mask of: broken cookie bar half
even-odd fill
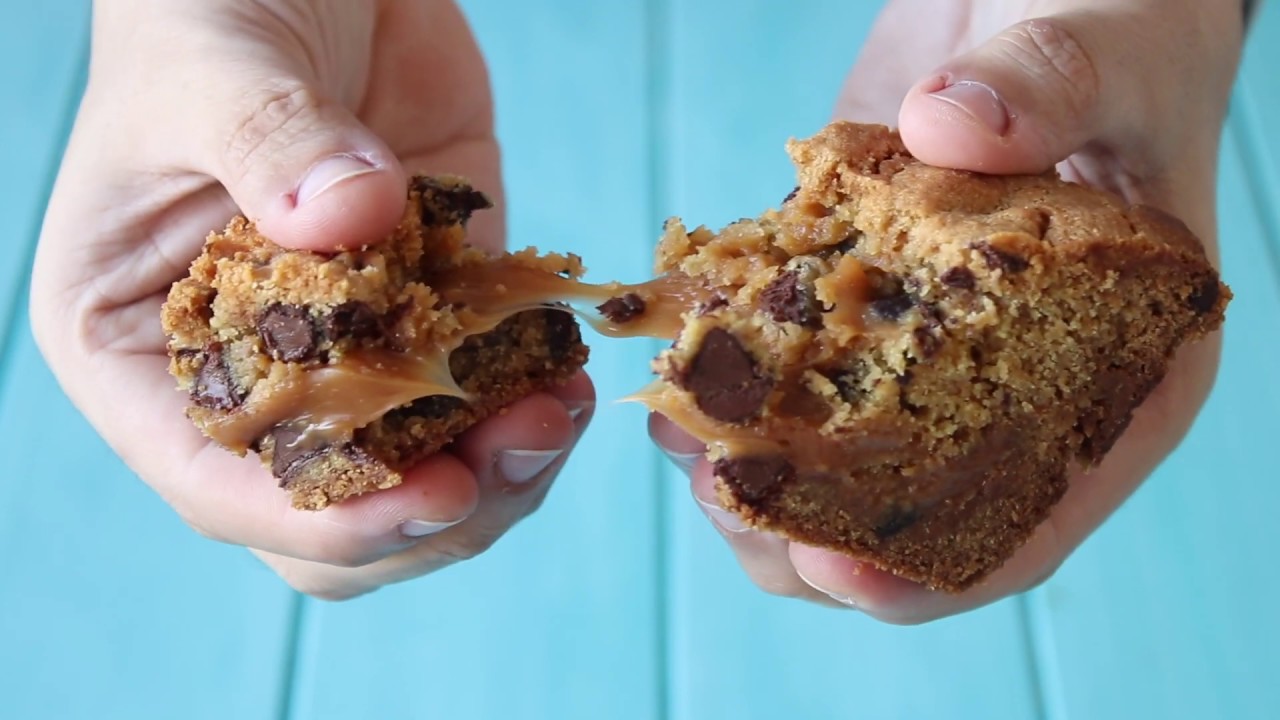
[[[1023,543],[1064,493],[1072,464],[1095,465],[1109,451],[1139,405],[1162,379],[1175,349],[1219,327],[1229,295],[1197,239],[1181,222],[1154,208],[1127,205],[1116,197],[1048,176],[995,177],[926,166],[911,157],[896,134],[883,127],[839,123],[788,147],[801,182],[778,210],[713,231],[669,222],[658,251],[658,270],[700,281],[714,298],[688,313],[676,343],[654,362],[661,380],[639,398],[707,443],[722,502],[750,523],[802,542],[840,551],[908,579],[950,591],[962,591],[997,568]]]
[[[495,258],[464,244],[465,226],[471,213],[490,206],[486,197],[459,179],[415,177],[411,184],[404,218],[390,237],[376,246],[333,254],[286,250],[273,244],[243,218],[235,219],[225,231],[211,236],[187,277],[173,286],[161,315],[171,354],[171,371],[191,400],[189,415],[206,435],[235,452],[255,451],[300,508],[316,510],[358,494],[399,485],[402,471],[444,446],[465,429],[520,398],[567,381],[585,364],[588,355],[573,315],[549,304],[583,269],[577,257],[520,252]]]

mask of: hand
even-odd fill
[[[594,393],[584,374],[552,394],[536,394],[462,436],[450,452],[438,454],[408,472],[403,485],[314,513],[297,511],[255,457],[238,458],[209,443],[182,414],[187,401],[168,374],[159,310],[170,284],[184,275],[209,231],[222,228],[239,207],[265,234],[286,247],[323,250],[376,242],[396,225],[404,209],[408,170],[464,174],[501,204],[501,184],[489,84],[484,64],[464,19],[451,1],[349,0],[138,0],[95,5],[90,80],[46,217],[33,279],[32,320],[39,346],[68,394],[123,459],[192,526],[209,537],[249,547],[295,588],[322,598],[345,599],[477,555],[538,506],[592,413]],[[496,250],[505,242],[501,210],[480,213],[470,225],[474,243]]]
[[[1065,178],[1118,192],[1128,200],[1158,206],[1183,219],[1202,240],[1216,263],[1215,187],[1218,144],[1241,46],[1243,13],[1238,3],[1191,0],[1053,0],[998,3],[892,0],[880,17],[846,83],[835,113],[841,119],[897,125],[908,148],[925,163],[992,173],[1037,173],[1055,166]],[[1182,439],[1207,396],[1217,370],[1220,337],[1216,335],[1181,351],[1163,383],[1136,413],[1130,427],[1098,469],[1071,478],[1069,491],[1048,519],[1010,561],[981,584],[958,596],[935,592],[840,555],[743,528],[736,518],[717,507],[710,467],[695,454],[703,448],[662,418],[654,418],[650,435],[692,473],[693,491],[754,581],[768,592],[857,607],[888,623],[918,623],[969,610],[1031,588],[1048,578],[1074,549],[1123,502]]]

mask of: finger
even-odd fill
[[[1090,141],[1108,135],[1111,130],[1135,125],[1134,119],[1154,105],[1150,75],[1134,71],[1159,55],[1144,55],[1144,33],[1132,33],[1135,18],[1132,10],[1087,7],[1018,23],[978,47],[951,60],[916,83],[902,103],[898,120],[901,134],[910,151],[926,163],[992,173],[1032,173],[1046,171]]]
[[[687,475],[691,474],[698,460],[704,456],[706,449],[703,443],[687,433],[669,419],[658,413],[650,413],[648,417],[648,431],[651,439],[676,467]]]
[[[691,487],[694,498],[713,525],[729,545],[740,565],[753,583],[766,592],[783,597],[801,598],[825,604],[832,604],[828,597],[815,591],[798,576],[787,555],[788,541],[774,534],[749,528],[741,518],[720,506],[710,463],[700,459],[695,465],[691,477]]]
[[[547,393],[529,399],[538,406],[530,408],[541,417],[541,423],[506,416],[464,439],[465,453],[475,468],[481,490],[481,504],[471,518],[392,556],[360,568],[344,568],[261,553],[260,557],[297,590],[322,599],[343,601],[383,587],[422,576],[484,552],[520,520],[538,507],[562,467],[591,414],[595,395],[584,373],[556,391],[568,400],[565,405]],[[526,454],[515,467],[505,464],[502,455],[514,446],[542,448],[541,455]],[[526,480],[517,479],[540,464],[542,468]],[[581,407],[576,419],[571,421],[569,407]],[[540,434],[539,429],[550,430],[551,435]],[[552,453],[559,445],[565,451]]]
[[[235,45],[234,52],[214,52],[201,59],[204,73],[173,86],[188,88],[188,96],[173,103],[173,126],[189,128],[190,139],[174,150],[181,165],[218,179],[241,210],[272,240],[287,247],[327,251],[377,242],[395,227],[404,209],[406,177],[396,156],[379,137],[358,120],[343,100],[325,93],[304,54],[291,49],[294,44],[274,41],[268,28]],[[209,43],[199,31],[192,43],[197,49]]]
[[[657,413],[651,413],[649,419],[649,432],[656,445],[690,478],[693,497],[704,514],[729,545],[740,565],[754,584],[769,593],[785,597],[801,598],[826,605],[838,605],[827,595],[817,591],[798,576],[787,555],[788,541],[774,534],[751,529],[740,517],[721,506],[711,466],[703,457],[704,447],[699,441],[686,433],[667,418]]]

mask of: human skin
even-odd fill
[[[1179,217],[1203,240],[1210,259],[1217,264],[1215,197],[1219,141],[1242,44],[1244,16],[1239,2],[1183,0],[1058,0],[1011,2],[892,0],[882,12],[842,90],[834,111],[837,118],[897,125],[910,152],[929,164],[993,173],[1038,173],[1055,167],[1064,178],[1117,192],[1130,202],[1157,206]],[[1039,585],[1127,498],[1183,438],[1206,399],[1217,371],[1222,337],[1217,333],[1180,351],[1163,382],[1136,412],[1129,428],[1097,469],[1072,472],[1068,492],[1023,548],[986,580],[960,595],[931,590],[842,555],[750,529],[716,504],[715,483],[698,443],[658,415],[651,418],[651,435],[691,477],[693,494],[757,586],[776,594],[853,607],[888,623],[915,624],[970,610]]]
[[[593,412],[594,394],[585,375],[558,392],[531,396],[408,473],[406,484],[316,513],[298,513],[253,458],[235,458],[206,441],[181,415],[185,402],[168,376],[158,310],[169,284],[183,275],[206,233],[242,209],[268,236],[288,247],[327,250],[378,241],[400,216],[407,170],[467,175],[498,201],[498,210],[476,216],[472,240],[491,249],[504,245],[499,158],[485,64],[461,15],[448,0],[204,0],[130,0],[96,5],[89,84],[46,216],[32,286],[32,323],[40,347],[69,396],[126,462],[195,529],[218,540],[249,547],[293,587],[318,597],[342,600],[479,555],[538,505]],[[929,163],[993,172],[1035,172],[1056,165],[1065,177],[1109,188],[1182,217],[1216,258],[1214,195],[1218,141],[1243,34],[1238,3],[1185,0],[954,2],[892,0],[873,30],[837,104],[837,117],[899,125],[912,153]],[[767,591],[831,604],[852,605],[888,622],[917,623],[977,607],[1038,584],[1133,491],[1184,435],[1213,383],[1220,343],[1216,336],[1185,350],[1100,469],[1073,478],[1070,491],[1026,547],[985,583],[962,595],[936,594],[847,558],[744,529],[715,505],[710,473],[693,440],[658,417],[650,424],[653,437],[691,473],[693,490],[752,578]]]
[[[450,172],[468,177],[498,203],[469,224],[472,242],[492,250],[505,244],[498,145],[494,136],[492,103],[485,64],[461,13],[450,0],[200,0],[127,0],[95,4],[89,82],[46,215],[33,276],[30,317],[38,344],[65,391],[117,453],[194,529],[217,540],[250,548],[294,588],[320,598],[343,599],[428,573],[482,552],[540,504],[595,407],[592,385],[584,374],[552,393],[537,393],[468,432],[452,447],[407,472],[404,484],[314,513],[293,511],[288,496],[254,457],[239,458],[209,443],[184,416],[185,399],[169,376],[159,310],[170,284],[184,275],[210,230],[222,228],[239,208],[276,242],[294,248],[329,250],[377,242],[395,226],[404,209],[408,172]]]

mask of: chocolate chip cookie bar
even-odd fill
[[[1129,423],[1134,410],[1160,382],[1176,349],[1218,328],[1230,297],[1196,237],[1175,217],[1053,176],[996,177],[929,167],[913,158],[895,133],[884,127],[838,123],[788,147],[801,183],[777,209],[713,232],[669,221],[658,250],[658,271],[691,279],[706,289],[706,299],[687,313],[675,344],[654,361],[660,380],[639,398],[707,443],[721,500],[751,524],[809,544],[838,550],[909,579],[950,591],[964,590],[1002,564],[1047,516],[1066,489],[1069,468],[1098,464]],[[615,312],[635,313],[622,301]]]
[[[459,179],[416,177],[412,182],[403,219],[390,238],[375,246],[331,254],[286,250],[272,243],[242,216],[209,238],[187,277],[173,286],[162,312],[174,376],[190,398],[189,416],[206,435],[235,453],[256,452],[299,508],[316,510],[359,494],[400,484],[404,470],[447,444],[459,433],[519,398],[566,381],[585,364],[588,354],[574,316],[552,302],[559,289],[552,280],[569,282],[583,271],[579,258],[528,251],[493,258],[464,244],[465,226],[472,213],[490,206],[486,197]]]

